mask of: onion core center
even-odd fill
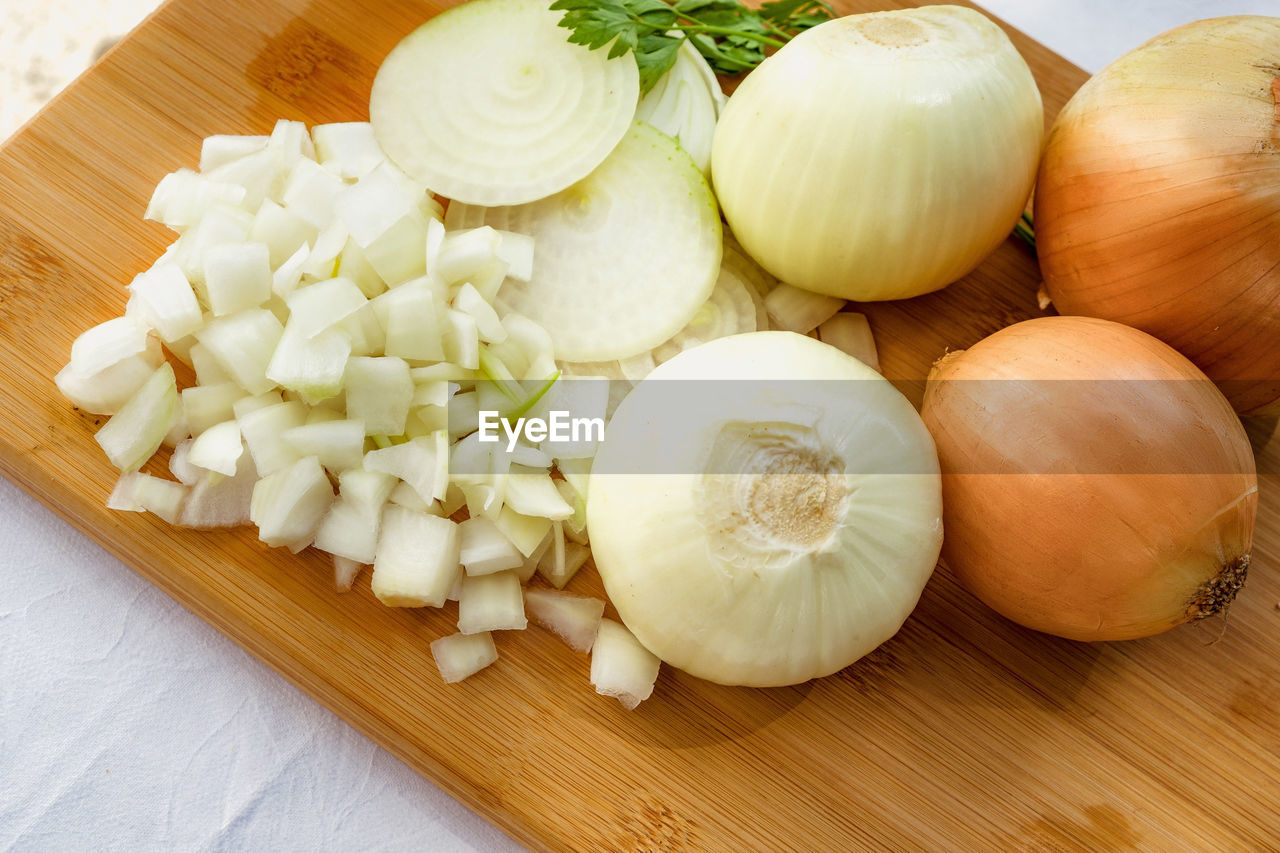
[[[543,74],[542,67],[531,59],[524,58],[509,65],[504,76],[499,83],[500,92],[503,96],[514,99],[527,98],[532,93],[536,92],[543,83]]]
[[[884,16],[871,18],[858,23],[858,30],[865,38],[877,44],[891,48],[916,46],[929,41],[928,33],[920,24],[905,17]]]
[[[592,231],[597,230],[608,222],[610,210],[612,206],[610,196],[601,192],[592,192],[580,185],[575,185],[562,193],[560,212],[562,219],[572,228]]]
[[[720,554],[739,567],[783,566],[797,556],[821,550],[837,532],[846,513],[849,491],[840,458],[818,446],[812,429],[794,425],[727,425],[717,438],[702,486],[702,522],[720,546]]]

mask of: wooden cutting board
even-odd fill
[[[264,0],[244,5],[211,0],[171,0],[0,151],[0,470],[117,556],[381,744],[531,847],[554,849],[1073,849],[1242,849],[1280,844],[1280,608],[1280,488],[1264,475],[1253,574],[1227,620],[1185,627],[1162,637],[1120,644],[1078,645],[1017,628],[983,608],[940,570],[899,637],[839,675],[785,690],[718,688],[666,668],[653,698],[631,714],[587,685],[588,662],[539,629],[499,637],[501,661],[460,686],[442,685],[428,651],[428,642],[452,630],[453,611],[387,610],[364,587],[346,596],[333,593],[326,559],[262,548],[251,533],[173,531],[153,516],[109,513],[103,506],[115,476],[91,437],[99,419],[77,413],[57,395],[52,381],[78,331],[123,311],[125,284],[160,252],[170,235],[140,218],[152,188],[164,172],[197,163],[200,138],[213,133],[263,133],[280,117],[319,122],[362,119],[375,66],[394,43],[445,1]],[[937,295],[868,307],[887,373],[918,401],[928,365],[948,348],[962,348],[1007,324],[1036,314],[1038,276],[1032,255],[1011,240],[971,276]],[[1039,79],[1051,115],[1086,76],[1039,45],[1012,33]],[[1261,471],[1278,470],[1269,424],[1256,424]],[[599,593],[595,572],[583,572],[572,588]],[[876,0],[847,0],[843,12],[885,7]]]

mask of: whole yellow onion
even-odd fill
[[[946,565],[966,587],[999,613],[1027,627],[1077,640],[1117,640],[1146,636],[1226,610],[1246,577],[1257,505],[1257,481],[1251,447],[1238,418],[1217,388],[1183,356],[1150,335],[1123,325],[1089,317],[1046,317],[1018,323],[940,361],[930,374],[921,415],[935,439],[942,471]]]
[[[1143,329],[1175,347],[1216,381],[1239,413],[1274,410],[1280,400],[1280,17],[1238,16],[1196,22],[1165,33],[1116,61],[1092,78],[1063,109],[1049,135],[1036,189],[1035,220],[1037,247],[1047,290],[1059,312],[1107,318]]]
[[[905,298],[938,289],[968,273],[1009,234],[1025,206],[1034,178],[1044,127],[1041,98],[1029,68],[1001,29],[980,13],[953,5],[846,16],[803,32],[749,74],[730,99],[717,125],[712,148],[712,178],[727,221],[746,251],[775,277],[807,290],[863,301]]]

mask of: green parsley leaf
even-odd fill
[[[558,25],[570,30],[569,41],[594,50],[608,45],[610,59],[633,53],[640,73],[641,92],[647,92],[672,67],[682,41],[689,40],[717,73],[735,74],[750,70],[801,31],[837,17],[833,9],[824,0],[770,0],[756,11],[735,0],[555,0],[550,9],[564,12]]]

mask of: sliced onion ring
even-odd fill
[[[586,176],[605,159],[631,125],[639,95],[638,69],[630,54],[610,61],[605,50],[590,51],[567,41],[568,32],[557,25],[558,17],[542,0],[472,0],[432,18],[398,44],[379,67],[370,96],[370,117],[379,143],[393,162],[434,191],[456,200],[483,205],[522,204],[552,195]]]

